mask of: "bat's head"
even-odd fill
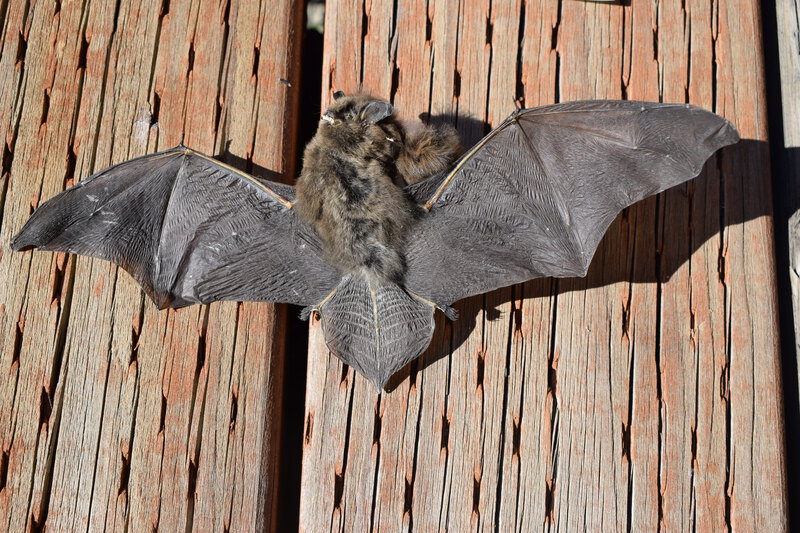
[[[334,127],[356,127],[364,128],[374,125],[391,117],[394,112],[394,108],[390,103],[363,95],[346,96],[342,91],[334,92],[334,100],[331,105],[321,116],[321,126]]]

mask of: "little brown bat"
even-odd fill
[[[299,216],[315,230],[322,240],[326,259],[341,272],[360,272],[377,280],[403,286],[405,240],[420,209],[400,186],[446,171],[462,151],[457,133],[453,127],[442,128],[426,127],[410,135],[392,116],[393,110],[390,104],[361,95],[348,97],[337,91],[333,106],[324,113],[317,133],[305,149],[302,173],[296,184],[296,209]]]
[[[463,155],[454,128],[422,126],[410,130],[394,118],[390,103],[359,95],[348,97],[337,91],[304,155],[304,167],[295,187],[251,176],[183,146],[133,159],[101,171],[40,205],[12,242],[13,250],[36,248],[83,254],[113,261],[131,273],[160,309],[229,299],[296,303],[318,312],[329,350],[382,388],[391,375],[419,355],[431,343],[435,307],[454,318],[450,304],[460,299],[542,276],[584,276],[601,237],[619,212],[630,204],[697,176],[707,158],[721,147],[738,142],[738,133],[727,120],[694,106],[626,101],[582,101],[518,110]]]

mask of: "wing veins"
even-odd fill
[[[461,169],[485,144],[496,136],[499,132],[503,130],[515,120],[506,119],[503,123],[483,138],[474,146],[457,162],[455,166],[446,177],[423,207],[424,211],[430,211],[431,207],[435,204],[448,187],[457,174]]]
[[[263,183],[252,176],[231,166],[224,163],[199,152],[184,147],[185,153],[188,154],[192,154],[202,158],[211,163],[224,169],[234,173],[243,178],[248,182],[265,192],[275,200],[284,206],[287,210],[291,210],[293,207],[293,203],[279,194]]]
[[[559,129],[570,129],[582,132],[590,135],[608,140],[620,146],[633,150],[640,149],[637,145],[632,145],[617,137],[612,136],[605,131],[588,128],[570,124],[559,124],[555,125],[548,122],[538,121],[534,118],[525,119],[540,126],[541,126]]]
[[[538,107],[525,109],[518,112],[518,116],[538,116],[558,114],[590,113],[594,114],[599,113],[627,111],[632,111],[632,108],[619,107],[615,107],[588,109],[584,108],[570,109],[563,109],[561,106],[583,104],[595,104],[599,102],[623,102],[629,104],[638,104],[640,111],[670,108],[686,108],[688,104],[662,103],[655,105],[648,102],[642,102],[630,100],[616,101],[609,101],[584,100],[565,103],[553,104],[543,107],[548,108],[558,107],[562,109],[548,110],[544,110]],[[651,107],[645,107],[644,104],[649,104]],[[687,107],[698,109],[692,106]]]
[[[556,180],[552,179],[545,165],[535,144],[526,131],[520,125],[522,135],[536,159],[539,166],[548,182],[552,187],[559,213],[571,238],[570,241],[578,247],[582,258],[584,257],[583,243],[580,240],[575,227],[572,223],[572,218],[566,203]]]
[[[380,319],[378,307],[377,294],[375,287],[373,287],[372,281],[368,280],[368,285],[371,299],[373,315],[373,326],[375,333],[376,347],[376,352],[380,352],[381,348]]]
[[[91,212],[88,217],[83,219],[77,218],[73,220],[64,226],[63,227],[62,234],[69,228],[79,223],[84,223],[89,218],[98,212],[102,210],[103,207],[108,205],[108,204],[119,196],[128,191],[128,188],[122,188],[106,199],[101,206]],[[118,164],[108,168],[107,171],[102,173],[102,174],[90,176],[91,179],[87,178],[86,182],[79,183],[80,187],[86,186],[97,178],[107,174],[108,172],[123,163]],[[169,156],[176,155],[169,152],[162,152],[164,153],[153,154],[159,159]],[[81,254],[102,259],[106,259],[103,255]],[[48,202],[57,198],[58,196],[53,197],[42,204],[43,205]],[[148,157],[147,155],[133,159],[142,159]],[[48,244],[46,243],[42,249],[47,249]],[[161,168],[170,162],[168,160]],[[62,193],[67,191],[71,189],[66,189]]]
[[[189,153],[188,149],[181,154],[177,154],[183,158],[174,178],[171,187],[167,204],[163,212],[159,229],[158,238],[158,245],[155,249],[154,258],[154,271],[151,282],[160,280],[161,268],[161,254],[164,230],[164,226],[172,204],[176,187],[181,178],[181,174],[184,170],[187,158]],[[172,292],[174,281],[173,279],[168,290]],[[154,291],[161,292],[155,286]]]
[[[582,132],[595,137],[607,140],[609,142],[628,149],[632,151],[639,151],[652,153],[669,160],[677,166],[685,170],[689,175],[696,176],[702,170],[702,166],[697,169],[678,160],[671,154],[655,147],[633,145],[623,140],[613,136],[602,130],[597,130],[570,124],[561,124],[555,125],[548,122],[537,121],[534,117],[526,119],[540,126],[561,129],[570,129]],[[557,113],[548,113],[552,115]]]

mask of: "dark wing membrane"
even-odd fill
[[[400,287],[391,283],[381,283],[359,275],[349,275],[344,277],[332,296],[319,306],[319,314],[326,343],[331,352],[364,375],[381,391],[392,375],[421,354],[430,343],[434,329],[433,306],[409,295]]]
[[[12,242],[13,250],[34,247],[46,250],[63,251],[106,259],[120,265],[135,278],[159,307],[175,307],[221,300],[275,301],[311,305],[319,302],[334,288],[341,276],[321,258],[320,243],[310,230],[298,220],[291,208],[295,188],[250,176],[182,146],[170,150],[133,159],[101,171],[44,203],[38,208]]]
[[[721,147],[738,142],[737,130],[724,118],[693,106],[620,101],[582,101],[517,111],[464,156],[451,173],[410,187],[407,192],[429,210],[412,231],[408,240],[406,288],[441,305],[466,297],[537,277],[552,276],[563,277],[584,275],[602,236],[619,212],[630,204],[697,176],[708,157]]]

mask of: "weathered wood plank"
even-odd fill
[[[300,521],[302,530],[529,530],[545,526],[563,530],[745,529],[785,530],[787,526],[775,290],[765,112],[758,2],[632,2],[628,6],[573,1],[555,2],[458,3],[328,2],[326,15],[323,108],[332,90],[365,91],[392,98],[404,118],[413,119],[423,112],[456,123],[468,143],[505,117],[518,97],[528,106],[584,98],[623,98],[693,103],[724,115],[736,124],[746,141],[713,157],[697,180],[628,209],[610,228],[585,279],[539,280],[458,303],[461,319],[448,325],[439,316],[433,346],[395,382],[393,392],[377,395],[368,383],[328,355],[317,325],[311,331]]]
[[[184,142],[206,153],[221,154],[232,164],[263,175],[267,168],[293,176],[295,125],[298,93],[277,80],[298,81],[302,3],[290,1],[260,5],[210,0],[130,2],[58,2],[5,2],[0,63],[2,70],[3,183],[9,182],[3,198],[0,268],[0,357],[4,374],[1,405],[3,485],[0,489],[0,521],[10,532],[45,526],[52,530],[99,529],[270,529],[273,525],[280,423],[284,310],[265,304],[222,304],[158,313],[127,274],[106,262],[47,253],[10,253],[7,244],[36,204],[96,170],[136,155]]]
[[[788,219],[789,278],[791,286],[795,337],[795,353],[800,367],[800,3],[796,0],[779,0],[776,5],[781,91],[781,107],[783,115],[783,130],[784,144],[778,171],[783,172],[784,180],[785,205],[788,210]]]
[[[774,41],[768,40],[767,54],[778,54],[771,63],[767,57],[767,68],[778,68],[779,74],[772,72],[768,79],[773,84],[770,104],[782,111],[782,118],[773,108],[769,118],[782,125],[782,130],[773,122],[770,132],[776,137],[771,145],[774,165],[774,196],[776,200],[776,247],[778,259],[778,278],[785,293],[779,295],[782,318],[781,330],[784,353],[784,374],[787,450],[796,449],[800,431],[800,406],[798,386],[800,379],[800,3],[796,0],[780,0],[774,3],[775,26],[777,35]],[[787,464],[790,496],[798,490],[798,475],[800,464],[789,454]],[[790,509],[790,519],[794,525],[800,522],[800,510],[795,506]],[[794,336],[789,328],[793,326]],[[782,137],[782,145],[777,141]],[[792,340],[794,351],[792,355]]]
[[[795,148],[800,146],[800,3],[796,0],[779,0],[776,4],[777,27],[780,63],[782,106],[785,146]]]

